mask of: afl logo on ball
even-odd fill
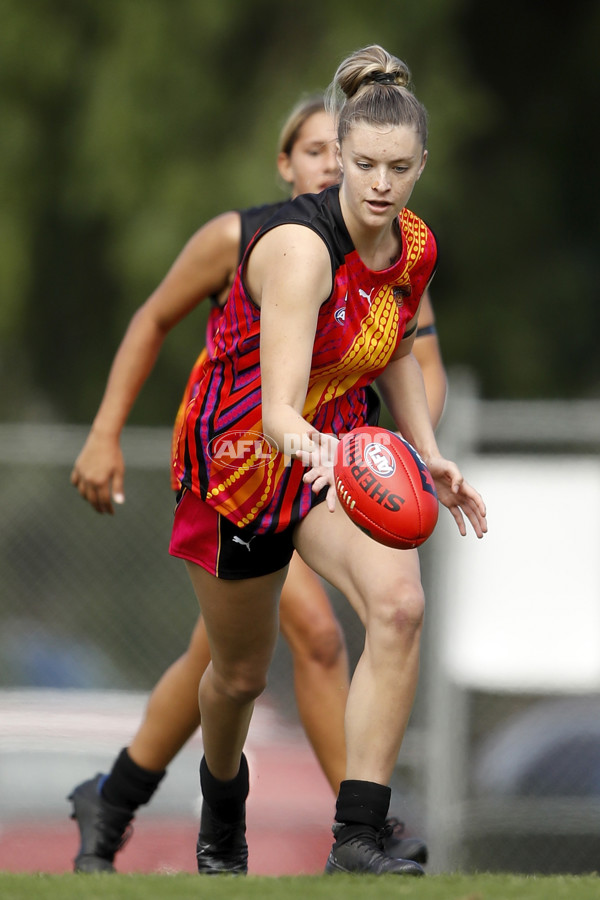
[[[392,476],[396,467],[394,457],[388,448],[379,443],[370,443],[365,447],[364,454],[364,462],[374,473],[380,477],[386,478]]]

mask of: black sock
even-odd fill
[[[225,822],[232,823],[239,821],[244,816],[244,804],[249,792],[249,773],[247,761],[245,756],[242,752],[238,774],[233,779],[226,781],[216,779],[210,772],[203,755],[200,766],[200,780],[203,797],[213,813],[215,817]]]
[[[336,805],[335,820],[346,825],[367,825],[374,828],[378,831],[384,826],[388,811],[391,797],[391,787],[368,781],[354,780],[346,780],[341,783]]]
[[[135,811],[139,805],[147,803],[151,798],[167,770],[157,772],[146,769],[136,764],[128,754],[127,748],[123,748],[114,763],[111,771],[101,786],[101,795],[110,805]]]

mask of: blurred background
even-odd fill
[[[416,93],[430,112],[429,161],[410,204],[436,231],[441,261],[431,290],[452,392],[439,440],[491,502],[489,549],[440,528],[421,553],[429,603],[422,682],[394,787],[407,825],[430,840],[433,870],[481,868],[526,871],[592,871],[600,865],[600,643],[598,562],[598,448],[600,441],[599,169],[595,163],[598,139],[600,6],[595,2],[482,4],[472,0],[381,0],[380,4],[222,0],[143,0],[0,0],[0,187],[0,498],[0,868],[30,865],[39,823],[62,840],[58,866],[68,868],[75,845],[74,825],[60,832],[67,810],[63,795],[95,765],[106,766],[135,729],[147,691],[185,647],[197,610],[184,568],[166,553],[173,507],[168,480],[169,430],[187,374],[204,339],[205,305],[170,336],[126,429],[127,503],[114,519],[99,518],[69,487],[69,473],[99,402],[112,358],[132,313],[159,282],[188,237],[206,220],[222,211],[283,198],[274,167],[278,132],[290,108],[304,94],[325,89],[341,59],[358,47],[377,41],[410,64]],[[327,828],[332,799],[297,726],[288,650],[279,647],[255,746],[306,770],[316,792],[314,821]],[[161,789],[157,813],[195,816],[197,748]],[[355,661],[360,651],[361,631],[343,599],[331,591]],[[322,867],[322,850],[302,867]]]

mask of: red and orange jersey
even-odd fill
[[[176,416],[172,434],[171,457],[171,487],[174,491],[179,489],[183,473],[179,462],[183,457],[179,443],[184,440],[184,425],[188,405],[196,398],[202,379],[205,365],[209,357],[214,351],[214,340],[224,308],[215,304],[211,307],[208,318],[206,330],[206,343],[195,362],[190,372]]]
[[[400,259],[387,270],[370,271],[358,256],[342,219],[337,186],[317,195],[304,195],[289,203],[260,230],[257,240],[269,229],[285,222],[296,222],[312,228],[325,240],[330,252],[334,277],[333,292],[320,309],[314,344],[310,378],[302,416],[319,431],[339,435],[367,422],[366,387],[385,369],[405,331],[406,325],[416,314],[421,297],[435,269],[437,250],[433,234],[417,216],[405,209],[398,219],[404,247]],[[183,473],[182,483],[234,523],[256,533],[280,531],[299,521],[317,501],[309,485],[302,483],[303,465],[273,445],[261,427],[260,312],[245,290],[240,267],[215,337],[215,351],[205,364],[196,399],[189,403],[177,463]]]
[[[179,444],[184,438],[183,426],[188,405],[197,395],[206,359],[213,354],[215,336],[224,306],[220,305],[217,298],[213,296],[206,329],[206,343],[199,355],[190,372],[176,416],[172,434],[171,459],[171,488],[177,491],[181,485],[182,471],[178,461],[183,459],[183,453],[180,453]],[[280,201],[274,203],[251,207],[240,211],[240,244],[238,260],[240,262],[250,241],[259,228],[276,212],[281,209],[286,201]]]

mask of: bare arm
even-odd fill
[[[428,408],[423,377],[418,363],[411,349],[412,338],[402,341],[390,364],[377,380],[384,400],[400,432],[418,451],[428,466],[434,479],[440,502],[447,507],[453,516],[462,535],[466,534],[465,517],[469,520],[477,536],[481,538],[487,530],[485,506],[478,492],[467,483],[455,463],[443,458],[436,443]]]
[[[433,426],[437,428],[443,412],[447,393],[447,379],[437,335],[436,333],[419,335],[420,330],[436,323],[429,293],[427,290],[423,295],[420,307],[418,321],[418,328],[413,347],[413,352],[420,366],[423,376],[428,405]]]
[[[409,337],[404,337],[387,367],[377,380],[379,389],[392,418],[402,435],[413,444],[424,458],[439,455],[428,405],[423,374],[413,351],[415,339],[414,333]]]
[[[114,512],[112,502],[123,502],[124,461],[120,447],[120,435],[137,397],[153,367],[168,332],[203,300],[228,288],[237,265],[241,235],[240,214],[231,211],[213,219],[192,236],[162,282],[133,316],[113,361],[104,394],[85,444],[75,463],[70,481],[98,512]]]
[[[265,433],[274,439],[281,450],[290,452],[317,435],[315,430],[302,416],[308,387],[319,308],[331,292],[332,284],[331,262],[325,244],[311,229],[296,225],[284,225],[272,230],[257,244],[250,257],[246,274],[246,280],[252,297],[261,307],[261,362],[263,426]]]

